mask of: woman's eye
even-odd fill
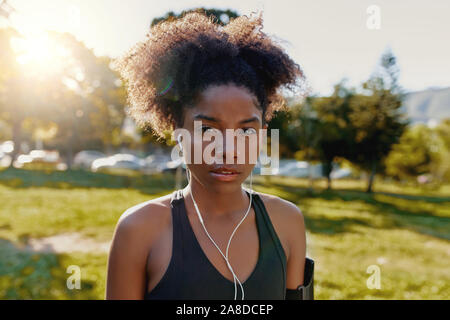
[[[256,129],[252,128],[244,128],[243,132],[244,132],[245,135],[251,135],[256,133]]]
[[[212,133],[216,130],[218,129],[216,129],[211,127],[205,126],[202,127],[202,132],[205,133],[206,131],[210,131]]]
[[[236,129],[238,130],[238,134],[251,135],[256,133],[256,129],[249,127],[251,128]],[[202,132],[204,133],[208,131],[211,133],[212,133],[219,130],[218,129],[206,126],[203,126],[202,128]]]

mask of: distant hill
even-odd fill
[[[412,124],[419,123],[441,122],[445,118],[450,118],[450,88],[441,88],[439,89],[429,89],[421,91],[413,92],[407,94],[403,105],[410,119]]]

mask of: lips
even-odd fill
[[[241,172],[238,171],[234,168],[221,166],[223,167],[217,167],[214,169],[210,171],[210,175],[215,179],[219,181],[225,182],[229,182],[235,180],[239,176]]]
[[[234,168],[230,167],[218,167],[210,171],[214,173],[227,175],[228,174],[237,174],[241,173]]]

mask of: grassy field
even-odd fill
[[[364,181],[334,181],[332,191],[325,190],[325,181],[316,181],[314,191],[308,191],[308,180],[274,177],[255,177],[253,184],[255,190],[280,196],[298,205],[305,217],[307,230],[308,256],[315,260],[315,299],[450,299],[450,186],[431,189],[422,189],[412,185],[387,184],[376,180],[373,194],[366,194]],[[80,171],[50,172],[9,169],[0,172],[0,299],[104,299],[107,253],[83,252],[61,253],[27,250],[27,244],[34,239],[68,233],[76,233],[99,242],[110,241],[118,218],[128,208],[138,203],[172,192],[175,180],[170,174],[149,176],[118,176]],[[69,290],[66,285],[68,276],[67,268],[72,265],[79,266],[81,271],[81,289]],[[379,267],[381,288],[368,289],[368,266]]]

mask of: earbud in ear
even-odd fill
[[[181,136],[180,134],[177,138],[178,143],[181,151],[183,151],[183,149],[181,141]]]

